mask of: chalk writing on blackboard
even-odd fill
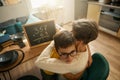
[[[39,27],[34,29],[35,33],[34,35],[33,33],[33,37],[35,37],[39,35],[39,38],[32,40],[36,42],[37,41],[41,42],[42,41],[50,38],[50,36],[47,31],[47,25],[43,25],[45,26],[41,26]]]
[[[56,31],[54,21],[52,20],[48,20],[46,21],[41,21],[33,24],[27,25],[24,26],[24,30],[26,34],[28,41],[30,45],[30,47],[35,46],[41,43],[49,41],[53,39],[53,35],[54,35]]]

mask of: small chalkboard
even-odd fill
[[[52,40],[53,38],[53,36],[56,32],[55,23],[54,25],[54,20],[44,20],[36,23],[30,24],[28,24],[23,26],[25,32],[29,45],[31,48],[37,46],[38,46],[42,43],[44,43]]]

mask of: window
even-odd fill
[[[51,6],[61,6],[63,4],[63,0],[31,0],[32,7],[33,9],[38,8],[42,6],[46,6],[45,5],[53,7]]]
[[[63,1],[65,0],[31,0],[32,8],[32,13],[36,13],[33,15],[36,15],[38,18],[43,19],[51,19],[51,18],[55,20],[56,23],[61,24],[63,20],[62,21],[63,17],[60,16],[63,16],[64,12],[63,14]]]

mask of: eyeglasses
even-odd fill
[[[59,52],[60,57],[63,58],[68,58],[69,55],[72,57],[76,56],[77,54],[76,50],[74,50],[69,53],[65,53]]]

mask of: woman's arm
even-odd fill
[[[35,60],[35,65],[40,68],[46,70],[53,72],[58,73],[64,74],[70,72],[68,71],[70,70],[65,68],[70,66],[69,65],[62,61],[56,58],[50,58],[50,52],[51,54],[53,47],[54,49],[54,41],[52,41],[42,52],[38,57],[36,61]]]
[[[69,64],[64,62],[59,59],[55,58],[51,58],[50,55],[51,52],[53,47],[54,47],[54,41],[53,43],[49,43],[51,44],[47,46],[40,55],[35,62],[36,66],[37,66],[42,69],[56,73],[65,74],[66,73],[70,73],[71,69],[74,70],[75,68],[75,71],[77,66],[77,68],[77,70],[79,65],[80,67],[82,63],[81,60],[82,59],[78,59],[73,62]],[[76,66],[74,65],[78,65]]]
[[[76,80],[80,79],[83,74],[85,70],[88,66],[87,64],[83,71],[81,71],[75,74],[69,73],[63,74],[64,77],[69,80]]]

